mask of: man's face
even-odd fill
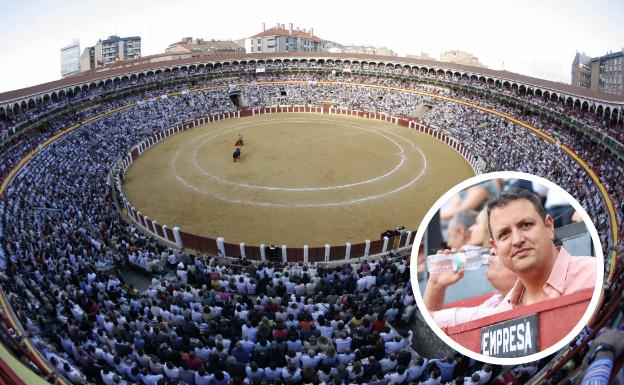
[[[490,222],[495,252],[500,258],[506,268],[520,275],[541,271],[547,267],[552,259],[553,250],[554,226],[552,217],[548,216],[542,220],[531,202],[525,199],[518,199],[503,206],[495,208],[490,212]]]

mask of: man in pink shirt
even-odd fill
[[[519,277],[514,286],[497,307],[498,312],[509,310],[572,293],[580,290],[594,287],[596,282],[596,259],[592,257],[573,257],[564,249],[554,244],[554,222],[552,217],[546,214],[543,207],[535,195],[525,190],[515,189],[500,194],[487,204],[489,230],[494,251],[508,269],[516,273]]]
[[[488,299],[481,305],[474,307],[442,309],[445,289],[463,278],[463,270],[430,276],[423,299],[427,308],[438,325],[442,327],[448,327],[544,300],[572,293],[579,290],[594,287],[596,278],[596,259],[592,257],[572,257],[563,247],[556,247],[554,241],[554,219],[547,215],[543,207],[535,195],[526,190],[515,189],[500,194],[488,203],[487,207],[489,232],[491,237],[493,255],[488,265],[487,278],[499,292]]]

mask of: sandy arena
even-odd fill
[[[380,232],[402,225],[411,230],[416,230],[422,218],[432,204],[451,187],[474,174],[468,163],[451,148],[430,137],[393,124],[358,117],[297,113],[256,116],[207,124],[171,137],[145,151],[126,172],[123,191],[128,200],[143,214],[171,228],[177,226],[184,231],[212,238],[222,237],[229,243],[244,242],[249,245],[270,244],[286,244],[290,247],[337,245],[379,239]],[[240,161],[233,163],[234,144],[240,133],[245,140]]]

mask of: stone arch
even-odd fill
[[[511,89],[511,83],[508,81],[504,81],[503,83],[503,87],[507,89]]]
[[[104,83],[105,88],[106,87],[110,85],[111,83],[112,85],[112,80],[110,79],[106,79]]]
[[[44,103],[48,103],[51,99],[49,94],[45,94],[43,97],[43,101]]]
[[[19,113],[20,111],[20,107],[19,103],[15,102],[12,109],[14,114]]]
[[[541,89],[537,88],[535,91],[535,95],[541,97],[543,96],[542,91]]]
[[[565,100],[565,105],[569,107],[572,107],[574,103],[574,101],[572,97],[568,96]]]
[[[521,94],[526,94],[527,90],[525,85],[521,84],[518,89],[518,92]]]
[[[21,101],[20,106],[21,111],[27,110],[28,109],[28,105],[27,105],[26,101]]]
[[[121,77],[121,81],[122,83],[127,82],[131,79],[126,75],[125,75]],[[133,73],[132,76],[135,76]]]
[[[470,76],[470,80],[473,81],[478,81],[478,79],[477,75],[473,74],[471,75]]]
[[[576,110],[580,110],[581,108],[581,100],[577,98],[577,99],[574,100],[573,105],[574,109]]]
[[[446,72],[442,69],[438,69],[436,72],[436,75],[444,75],[445,73]]]
[[[557,101],[559,99],[559,95],[557,93],[553,92],[554,93],[551,93],[550,97],[551,101]]]
[[[486,80],[486,83],[492,85],[490,84],[494,84],[494,79],[490,77],[489,76]]]
[[[486,77],[484,76],[479,76],[478,80],[483,83],[487,82],[486,81]]]
[[[588,102],[587,101],[583,101],[581,106],[581,110],[585,112],[588,112],[589,111],[589,107],[590,107]]]
[[[36,105],[35,101],[31,98],[32,99],[29,99],[27,103],[27,106],[30,110],[30,108],[34,108]]]

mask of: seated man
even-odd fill
[[[455,308],[438,312],[444,306],[444,289],[462,279],[464,271],[434,274],[430,278],[423,298],[428,310],[434,312],[434,317],[440,326],[450,326],[498,313],[595,286],[596,276],[596,259],[592,257],[572,257],[564,248],[555,246],[553,218],[547,215],[537,197],[528,191],[515,189],[500,194],[488,202],[487,207],[488,229],[493,247],[492,251],[497,257],[492,258],[488,267],[488,278],[494,287],[502,293],[497,296],[492,297],[480,306],[473,308]],[[491,278],[507,277],[496,283]],[[513,274],[517,275],[517,279],[513,279]]]
[[[494,251],[508,269],[516,273],[519,277],[514,286],[500,303],[497,310],[501,312],[532,304],[541,301],[569,294],[583,289],[594,288],[596,281],[596,259],[592,257],[573,257],[562,247],[556,247],[554,240],[554,219],[547,214],[536,196],[525,190],[517,189],[502,193],[487,203],[489,230]]]

